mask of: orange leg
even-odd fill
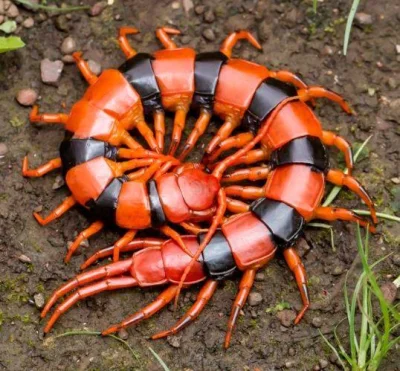
[[[184,252],[190,256],[192,256],[192,254],[187,248],[184,242],[181,237],[181,235],[170,227],[166,225],[160,227],[160,229],[165,235],[169,237],[177,243],[181,248]]]
[[[142,176],[136,178],[136,181],[146,182],[151,179],[154,175],[160,168],[162,166],[162,162],[159,160],[155,161],[150,167],[146,169]],[[166,162],[169,163],[173,163],[171,160],[170,162]]]
[[[281,71],[270,71],[269,76],[276,79],[286,83],[289,83],[295,86],[296,88],[301,89],[307,89],[308,87],[298,76],[289,71],[283,70]]]
[[[248,41],[256,48],[260,50],[262,49],[261,45],[259,43],[251,33],[245,30],[238,30],[238,31],[231,33],[223,42],[219,50],[229,58],[231,57],[233,48],[239,40],[243,40],[244,39]]]
[[[262,148],[259,149],[251,150],[244,155],[239,158],[231,165],[229,166],[234,166],[243,164],[248,165],[263,161],[265,161],[269,159],[269,154],[266,149]],[[212,169],[216,167],[216,164],[213,164],[208,167],[212,168]]]
[[[192,234],[197,235],[201,233],[204,233],[208,231],[208,229],[204,229],[197,225],[193,223],[189,222],[183,222],[178,224],[183,227],[186,231]]]
[[[127,318],[120,323],[112,326],[102,332],[103,336],[116,332],[123,328],[136,324],[152,316],[163,308],[172,301],[177,291],[178,285],[171,285],[165,290],[151,303],[142,309],[131,316]]]
[[[179,30],[169,27],[161,27],[163,28],[158,28],[156,31],[156,36],[160,41],[165,48],[168,49],[175,49],[178,47],[177,46],[171,39],[168,35],[170,34],[173,35],[179,35],[181,32]]]
[[[167,156],[163,156],[165,155],[150,150],[142,149],[135,149],[135,150],[123,148],[119,148],[118,151],[118,158],[121,159],[127,159],[148,158],[161,159],[168,160],[166,159],[171,160],[174,158],[170,158]]]
[[[343,138],[330,131],[323,131],[322,134],[322,141],[325,145],[334,146],[338,148],[344,155],[346,163],[346,166],[348,170],[348,173],[350,176],[354,165],[353,163],[353,159],[352,150],[350,144]]]
[[[196,319],[209,301],[212,297],[218,285],[218,282],[213,280],[208,280],[204,285],[200,291],[195,303],[192,306],[182,318],[169,330],[161,332],[152,336],[152,340],[158,339],[169,336],[175,334],[179,331],[186,327]]]
[[[44,329],[45,334],[49,332],[58,318],[75,304],[79,301],[90,296],[97,294],[101,292],[126,288],[138,286],[138,282],[132,277],[123,276],[117,277],[108,278],[90,285],[80,288],[75,292],[68,297],[64,302],[57,307]]]
[[[185,122],[188,110],[187,107],[181,107],[176,110],[175,115],[173,128],[171,142],[168,154],[173,156],[175,153],[181,140],[182,132],[185,126]]]
[[[147,122],[142,121],[137,123],[136,127],[137,129],[144,138],[152,150],[156,152],[160,152],[160,150],[157,144],[156,140],[152,131],[146,123]]]
[[[226,350],[229,346],[233,330],[239,314],[245,303],[249,294],[254,281],[256,270],[254,269],[250,269],[245,271],[240,283],[239,290],[234,302],[228,324],[227,334],[226,332],[224,346]]]
[[[128,244],[124,246],[120,249],[120,253],[129,252],[139,250],[143,248],[150,247],[158,247],[162,245],[165,241],[165,240],[154,238],[143,238],[141,239],[136,239]],[[108,257],[113,255],[114,246],[109,247],[98,251],[90,257],[79,267],[83,270],[85,269],[102,258]]]
[[[320,219],[330,221],[341,220],[346,221],[357,222],[366,229],[369,225],[369,230],[373,233],[375,233],[376,229],[368,223],[365,219],[358,216],[356,214],[349,210],[342,208],[322,207],[318,207],[314,214],[314,219]]]
[[[101,221],[97,221],[93,223],[89,226],[89,227],[80,233],[72,244],[69,248],[68,252],[64,260],[66,264],[67,263],[69,262],[71,258],[74,253],[79,247],[82,242],[97,233],[104,227],[104,223]]]
[[[368,194],[364,188],[360,184],[356,179],[349,175],[344,174],[341,170],[329,170],[325,178],[330,182],[338,186],[345,186],[355,193],[366,203],[369,208],[371,213],[371,217],[374,223],[377,224],[378,220],[377,220],[375,207],[373,202]]]
[[[192,210],[190,213],[190,221],[196,222],[207,221],[211,220],[214,217],[216,210],[215,206],[205,210],[200,211],[196,211]]]
[[[61,113],[54,114],[46,113],[39,114],[38,111],[38,107],[36,104],[32,109],[30,113],[30,121],[33,122],[55,123],[60,123],[65,124],[67,121],[69,116],[67,114]]]
[[[164,111],[160,110],[158,110],[154,112],[153,116],[154,120],[154,124],[155,134],[157,145],[161,153],[163,152],[164,147],[165,127],[165,115]]]
[[[326,98],[334,102],[339,104],[344,111],[349,114],[353,113],[351,109],[345,100],[339,95],[322,87],[314,86],[316,87],[309,87],[305,89],[298,89],[298,95],[301,101],[307,101],[313,98]]]
[[[119,144],[120,143],[127,146],[129,148],[134,150],[138,149],[142,150],[143,148],[137,141],[133,139],[133,138],[126,130],[120,129],[116,134],[116,142]]]
[[[137,232],[136,230],[129,230],[129,231],[125,233],[125,235],[116,242],[114,246],[113,255],[113,259],[114,263],[119,261],[120,250],[128,244],[133,240]]]
[[[82,58],[82,52],[74,52],[72,55],[79,69],[83,76],[90,85],[92,85],[97,81],[98,77],[91,71],[89,66],[87,62]]]
[[[139,167],[144,167],[151,166],[161,160],[150,158],[143,158],[141,159],[135,159],[128,161],[114,163],[117,168],[117,173],[122,175],[126,172],[133,170]]]
[[[251,141],[254,137],[252,133],[248,132],[246,133],[242,133],[232,137],[226,139],[220,143],[219,148],[206,160],[209,162],[214,162],[223,152],[233,148],[241,148]]]
[[[127,35],[140,33],[138,32],[140,31],[135,28],[131,27],[121,27],[119,30],[118,42],[121,49],[125,55],[128,60],[137,54],[136,52],[131,46],[126,36]]]
[[[191,152],[199,138],[203,135],[209,124],[212,116],[212,112],[202,109],[200,115],[196,122],[192,131],[188,137],[183,150],[180,155],[179,158],[181,161]]]
[[[229,117],[220,128],[217,133],[212,139],[208,145],[206,149],[206,154],[210,154],[219,146],[221,142],[228,138],[230,136],[234,129],[238,127],[240,123],[240,118],[238,117]]]
[[[33,213],[34,216],[38,223],[43,226],[58,218],[66,212],[77,203],[73,196],[69,196],[55,209],[44,219],[36,212]]]
[[[28,156],[25,156],[23,160],[22,171],[23,176],[26,177],[40,177],[55,169],[61,168],[62,165],[61,158],[52,159],[47,163],[35,169],[29,169],[28,166]]]
[[[143,176],[145,173],[146,169],[144,168],[141,169],[131,173],[127,174],[128,179],[131,181],[136,180]]]
[[[308,291],[307,287],[307,283],[306,272],[304,267],[299,256],[294,248],[290,247],[291,248],[286,248],[283,252],[284,258],[290,269],[293,273],[295,277],[301,296],[302,301],[303,303],[303,307],[297,316],[294,322],[297,325],[304,315],[310,304]]]
[[[249,211],[250,207],[249,205],[241,201],[235,199],[229,198],[227,198],[227,210],[235,214],[243,213]]]
[[[262,180],[267,179],[271,169],[270,167],[266,167],[257,167],[241,169],[237,170],[225,175],[222,179],[223,182],[236,182],[245,180],[254,181]]]
[[[232,196],[239,197],[245,199],[255,200],[259,198],[265,197],[265,192],[264,188],[247,186],[240,186],[234,185],[236,186],[232,186],[226,187],[224,188],[227,195],[228,196]]]

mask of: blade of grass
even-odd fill
[[[348,15],[345,31],[344,37],[343,54],[346,56],[352,28],[353,21],[359,5],[360,1],[361,0],[353,0],[353,2],[350,11]]]
[[[322,206],[326,207],[330,205],[334,200],[337,196],[342,188],[343,187],[338,186],[334,186],[331,191],[326,198]],[[354,155],[353,158],[353,162],[356,163],[358,158],[362,152],[362,151],[368,143],[372,137],[372,135],[365,140]],[[345,174],[349,173],[347,167],[344,171]]]
[[[398,217],[393,215],[377,212],[377,216],[383,219],[389,220],[391,221],[400,222],[400,217]],[[354,209],[355,210],[351,210],[355,213],[362,216],[370,216],[371,214],[370,212],[366,210],[362,210]]]
[[[313,0],[313,10],[316,15],[317,12],[317,6],[318,0]]]
[[[331,245],[333,252],[337,251],[334,243],[334,236],[333,227],[327,224],[323,223],[319,223],[315,222],[317,223],[308,223],[307,226],[318,228],[328,229],[330,231],[330,235]]]
[[[339,361],[341,365],[344,370],[346,369],[345,365],[340,356],[338,352],[331,342],[329,342],[329,341],[320,330],[318,330],[320,334],[325,342],[334,353]]]
[[[90,9],[90,6],[80,6],[60,7],[56,7],[33,3],[31,1],[27,0],[14,0],[14,2],[27,6],[34,10],[43,10],[53,12],[70,12],[84,10]]]
[[[159,355],[150,347],[148,347],[148,348],[163,368],[164,370],[165,371],[170,371],[170,369],[168,367]]]

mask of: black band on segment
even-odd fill
[[[160,227],[166,223],[166,217],[162,207],[157,188],[156,183],[153,179],[148,182],[148,192],[150,204],[152,226],[156,227]]]
[[[265,198],[261,198],[252,203],[250,210],[267,226],[274,236],[279,247],[284,247],[291,246],[297,239],[302,231],[305,222],[302,216],[292,207],[280,201]]]
[[[250,105],[244,116],[242,121],[243,125],[251,131],[254,132],[258,131],[260,124],[271,112],[277,105],[289,97],[298,95],[297,94],[296,88],[288,84],[272,78],[265,79],[257,89],[254,95]]]
[[[194,76],[195,82],[195,91],[192,102],[193,108],[204,108],[208,110],[212,110],[216,88],[221,67],[225,63],[228,58],[222,52],[204,52],[196,55]]]
[[[76,139],[72,138],[67,134],[65,139],[61,142],[59,150],[62,163],[62,168],[65,175],[71,168],[86,162],[98,157],[103,157],[115,161],[117,158],[118,149],[106,142],[94,139]]]
[[[236,264],[233,257],[231,249],[229,244],[225,237],[221,231],[217,231],[212,238],[205,248],[202,253],[203,263],[209,276],[213,279],[218,280],[222,280],[232,275],[236,270]],[[198,235],[198,240],[200,244],[203,240],[206,234],[207,233],[203,233]]]
[[[329,167],[329,159],[324,145],[318,137],[307,136],[294,139],[284,145],[280,148],[272,152],[270,159],[271,163],[275,166],[279,166],[291,164],[302,164],[309,165],[323,172],[325,172]]]
[[[149,54],[145,53],[139,53],[129,59],[120,66],[118,70],[123,74],[125,78],[140,95],[145,112],[145,114],[149,114],[153,112],[157,109],[162,109],[161,100],[161,93],[153,70],[151,61],[155,58]]]
[[[115,224],[116,218],[116,210],[118,202],[119,195],[121,191],[122,184],[128,180],[124,175],[123,177],[115,178],[111,181],[96,200],[91,200],[86,203],[86,205],[90,210],[95,215],[108,222]]]

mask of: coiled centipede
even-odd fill
[[[63,122],[68,133],[60,148],[60,157],[35,170],[29,170],[26,157],[23,164],[24,176],[40,176],[55,168],[63,167],[67,185],[73,194],[44,220],[35,213],[36,219],[43,225],[56,218],[77,202],[106,220],[112,219],[128,231],[114,246],[96,253],[81,268],[86,268],[98,259],[112,254],[115,262],[79,275],[55,291],[42,312],[43,318],[59,298],[78,289],[56,308],[44,331],[50,330],[60,315],[81,299],[100,292],[125,287],[171,284],[154,302],[119,324],[102,332],[107,334],[149,317],[173,300],[182,288],[207,280],[192,308],[172,329],[153,336],[158,339],[176,332],[194,320],[214,293],[218,282],[238,271],[244,272],[239,292],[234,302],[224,346],[229,346],[232,331],[240,310],[245,303],[254,280],[256,270],[266,265],[280,248],[298,283],[303,305],[294,322],[299,323],[309,305],[305,268],[293,247],[308,221],[315,219],[356,221],[367,228],[368,222],[346,209],[321,207],[326,182],[347,186],[369,206],[373,223],[377,222],[374,204],[362,186],[352,176],[330,168],[325,146],[335,146],[344,153],[349,172],[353,168],[351,147],[343,138],[322,129],[320,122],[305,102],[324,96],[340,104],[344,111],[351,113],[349,106],[339,95],[320,87],[308,87],[295,75],[286,71],[273,72],[252,62],[230,58],[233,46],[239,39],[246,39],[260,49],[258,42],[246,31],[238,31],[228,36],[219,52],[196,54],[191,48],[178,48],[168,35],[180,32],[170,28],[159,28],[156,33],[165,48],[152,55],[134,52],[125,35],[136,33],[137,29],[124,27],[120,30],[119,43],[128,60],[117,70],[106,70],[98,77],[92,74],[80,53],[74,55],[80,69],[90,86],[82,100],[75,104],[70,114],[38,114],[36,106],[31,113],[31,121]],[[221,117],[225,121],[207,147],[204,162],[213,172],[207,175],[201,164],[180,164],[206,129],[213,114]],[[200,115],[178,158],[173,158],[180,142],[187,114],[191,107],[199,111]],[[162,155],[164,144],[164,110],[176,111],[169,156]],[[146,238],[132,241],[137,230],[152,226],[160,226],[175,241]],[[99,220],[79,235],[67,260],[80,242],[102,228],[104,223]],[[266,180],[264,187],[233,186],[221,187],[220,182],[238,182],[244,180]],[[178,223],[197,236],[180,236],[165,225],[166,221]],[[152,150],[143,149],[127,132],[134,128],[138,129]],[[185,222],[208,220],[211,224],[207,232],[203,232],[196,226]],[[155,137],[144,120],[149,114],[154,117]],[[225,174],[230,166],[258,164],[254,167],[241,169]],[[119,261],[119,252],[137,251],[130,259]],[[238,148],[235,153],[216,163],[218,158],[225,150]],[[231,132],[240,127],[246,131],[230,138]],[[254,201],[250,205],[231,197]],[[138,167],[145,167],[137,172],[123,174]],[[225,218],[226,210],[236,215]],[[117,158],[131,161],[117,162]]]

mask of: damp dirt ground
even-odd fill
[[[372,16],[372,25],[354,25],[347,57],[341,54],[345,22],[351,1],[318,2],[318,14],[313,15],[311,1],[194,1],[196,12],[192,8],[186,15],[184,8],[168,1],[117,1],[94,18],[83,12],[48,17],[34,12],[35,26],[20,33],[27,46],[19,51],[0,55],[0,142],[7,144],[8,152],[0,160],[0,370],[160,370],[161,366],[150,352],[149,346],[161,357],[171,370],[261,370],[290,369],[297,370],[340,369],[318,331],[332,339],[333,327],[344,318],[343,285],[346,272],[350,269],[355,275],[360,271],[355,241],[355,225],[339,222],[333,223],[335,251],[331,247],[329,230],[307,228],[298,248],[309,276],[310,294],[313,305],[299,325],[282,326],[282,316],[300,308],[300,299],[293,277],[280,256],[262,270],[252,290],[262,296],[262,302],[256,306],[246,305],[239,319],[230,348],[225,352],[222,347],[230,307],[238,286],[238,278],[221,283],[214,297],[196,322],[171,340],[148,341],[150,335],[170,327],[187,310],[199,289],[194,287],[184,294],[177,312],[169,308],[128,331],[127,343],[134,349],[134,356],[124,345],[111,338],[88,336],[54,337],[67,331],[80,330],[99,331],[124,318],[155,298],[160,289],[133,289],[104,293],[79,303],[59,320],[51,334],[43,338],[43,324],[33,298],[40,293],[46,298],[58,286],[78,272],[80,263],[99,248],[110,245],[122,232],[108,228],[92,239],[67,266],[63,262],[67,244],[93,220],[77,207],[46,227],[40,227],[31,215],[37,207],[45,215],[66,197],[68,190],[64,187],[55,190],[60,173],[55,171],[40,179],[24,179],[21,175],[21,160],[27,153],[33,167],[57,156],[59,144],[63,137],[63,127],[55,125],[33,125],[28,122],[29,109],[18,105],[14,98],[20,89],[31,87],[38,91],[41,111],[66,112],[85,90],[86,84],[74,64],[66,64],[57,87],[41,83],[40,62],[43,58],[61,59],[61,41],[69,35],[75,38],[86,59],[93,59],[105,68],[118,66],[125,60],[115,41],[116,29],[124,24],[140,28],[141,34],[131,39],[136,50],[151,52],[160,48],[153,32],[158,25],[173,25],[184,33],[175,42],[203,51],[215,50],[228,33],[239,28],[249,29],[262,41],[263,51],[258,52],[245,43],[238,45],[234,54],[275,69],[287,69],[301,75],[308,85],[322,85],[338,92],[348,99],[358,116],[348,116],[331,102],[319,100],[316,109],[324,128],[335,132],[358,144],[373,135],[361,160],[353,173],[369,191],[381,211],[393,214],[400,211],[399,161],[400,137],[400,55],[395,52],[399,43],[400,4],[387,0],[363,2],[360,10]],[[399,226],[383,220],[371,241],[373,259],[392,253],[377,269],[381,282],[393,280],[399,273]],[[338,207],[365,208],[352,194],[344,190],[334,202]],[[399,370],[399,349],[394,349],[382,366],[382,370]],[[342,162],[336,150],[330,150],[332,163],[342,167]],[[216,130],[216,120],[202,142],[206,142]],[[204,147],[200,145],[192,158],[199,159]],[[29,258],[24,263],[21,254]]]

